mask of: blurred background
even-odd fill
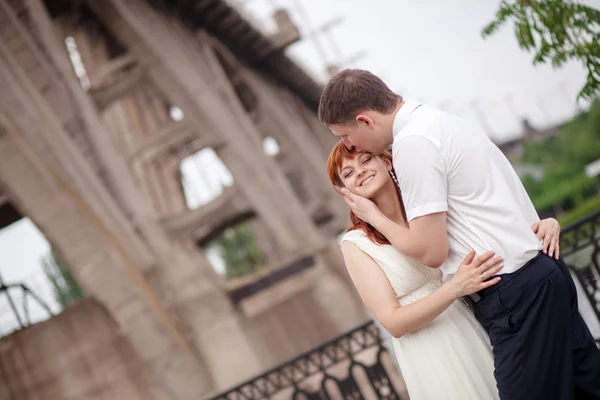
[[[320,93],[327,80],[343,68],[362,68],[379,75],[395,92],[430,104],[478,123],[511,161],[528,191],[541,218],[555,217],[563,227],[561,250],[577,281],[581,311],[596,338],[600,338],[600,59],[600,1],[440,1],[414,2],[381,0],[352,4],[337,0],[0,0],[0,207],[0,399],[62,399],[343,398],[408,398],[400,372],[387,346],[388,336],[369,318],[347,275],[337,242],[349,225],[347,206],[329,186],[324,164],[335,139],[315,116]]]

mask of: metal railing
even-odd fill
[[[589,301],[590,310],[587,314],[580,303],[580,309],[584,318],[588,323],[600,321],[600,210],[599,210],[563,228],[560,245],[561,256],[565,261],[577,279],[585,298]],[[596,328],[596,340],[600,345],[600,328]],[[600,327],[600,323],[596,323],[597,327]],[[596,321],[593,321],[595,315]]]
[[[362,399],[364,391],[372,391],[376,398],[390,400],[401,400],[400,393],[403,384],[394,363],[383,344],[379,329],[374,322],[369,321],[318,346],[250,380],[212,398],[212,400],[229,400],[288,399],[303,399],[310,400],[330,399],[332,394],[336,392],[344,399]]]
[[[48,304],[25,283],[5,283],[0,274],[0,338],[9,334],[17,330],[23,329],[37,322],[38,320],[51,318],[54,314]],[[37,315],[32,315],[32,306],[34,307]]]

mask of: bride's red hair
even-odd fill
[[[362,153],[354,149],[348,150],[342,142],[338,142],[333,148],[329,155],[327,163],[327,169],[330,180],[336,191],[345,186],[339,176],[344,160],[352,160]],[[380,244],[391,244],[385,236],[384,236],[372,226],[359,218],[351,211],[350,218],[352,224],[348,231],[360,229],[364,231],[369,239],[374,242]],[[401,204],[402,212],[405,221],[406,218],[403,201],[398,186],[394,184],[399,199]],[[389,150],[378,156],[392,163],[392,156]],[[395,174],[392,168],[392,174]]]

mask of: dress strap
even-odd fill
[[[369,239],[364,231],[356,229],[348,232],[342,237],[342,242],[347,241],[354,243],[358,248],[368,255],[373,259],[379,264],[385,263],[385,257],[382,253],[381,245],[373,242]]]

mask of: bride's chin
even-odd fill
[[[372,201],[374,201],[378,198],[382,196],[388,195],[393,192],[386,185],[379,182],[372,182],[368,185],[360,188],[362,189],[357,194]]]
[[[366,194],[362,196],[372,201],[374,201],[378,198],[382,196],[382,188],[378,188],[370,191]]]
[[[380,197],[388,196],[393,194],[395,192],[384,185],[381,186],[377,188],[375,188],[370,192],[369,196],[365,196],[368,198],[373,201]]]

